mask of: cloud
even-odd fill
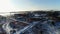
[[[0,0],[0,12],[9,12],[14,10],[14,6],[11,4],[10,0]]]

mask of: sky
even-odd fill
[[[3,12],[9,12],[22,11],[26,11],[39,10],[60,10],[60,0],[0,0],[0,13]]]

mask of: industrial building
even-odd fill
[[[60,19],[59,15],[60,17],[60,12],[56,12],[55,10],[55,12],[41,11],[36,11],[32,12],[18,13],[16,15],[16,13],[12,15],[11,14],[11,18],[10,16],[7,20],[8,23],[3,24],[2,27],[6,32],[6,34],[56,34],[60,32],[60,21],[59,17]],[[9,19],[9,23],[8,21]]]

